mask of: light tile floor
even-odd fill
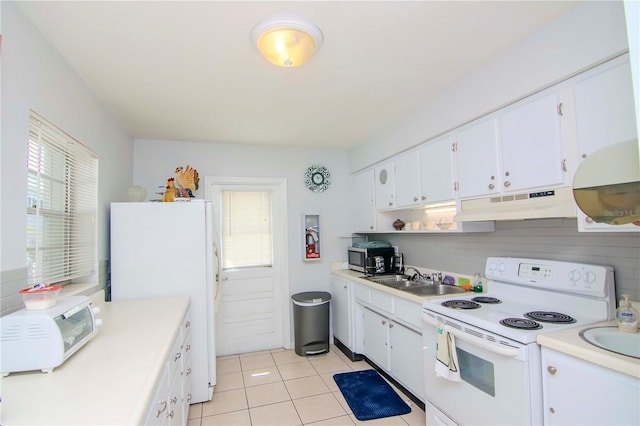
[[[259,425],[263,426],[310,425],[352,425],[357,424],[377,426],[385,425],[396,426],[425,426],[425,412],[396,388],[397,393],[411,406],[412,412],[406,415],[360,422],[355,418],[333,379],[334,374],[348,371],[370,369],[370,365],[363,361],[351,362],[337,347],[331,346],[329,353],[310,357],[300,357],[292,350],[281,349],[221,357],[217,358],[217,384],[211,401],[190,405],[188,426],[205,425]]]

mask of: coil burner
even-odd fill
[[[480,303],[493,304],[498,304],[503,302],[499,299],[493,297],[485,296],[479,296],[471,299],[472,301]]]
[[[481,307],[481,305],[472,301],[468,300],[449,300],[442,303],[442,306],[455,309],[477,309]]]
[[[561,324],[569,324],[574,323],[577,321],[572,317],[563,313],[553,312],[537,311],[533,311],[524,314],[524,316],[530,319],[537,321],[550,323]]]
[[[537,330],[542,328],[542,325],[534,321],[528,319],[522,318],[507,318],[499,321],[500,323],[505,326],[518,329],[529,330]]]

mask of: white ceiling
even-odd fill
[[[65,2],[20,2],[20,7],[135,138],[348,149],[403,116],[493,57],[573,8],[578,3],[566,1],[468,1],[281,1],[157,1]],[[294,14],[313,21],[324,33],[324,45],[306,65],[289,69],[273,66],[261,57],[250,43],[251,28],[266,17]]]

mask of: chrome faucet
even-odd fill
[[[405,269],[405,273],[408,275],[409,270],[411,270],[415,271],[415,273],[410,280],[415,281],[417,277],[418,280],[424,280],[428,279],[427,275],[423,274],[418,270],[414,267],[409,267]]]

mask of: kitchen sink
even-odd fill
[[[440,295],[451,294],[464,293],[467,291],[462,288],[450,285],[434,284],[429,284],[425,285],[420,285],[415,287],[407,288],[406,291],[413,294],[422,295]]]
[[[419,281],[413,281],[410,276],[404,275],[384,275],[382,276],[365,276],[364,278],[370,281],[417,295],[439,295],[461,293],[466,292],[462,288],[449,285],[435,284],[431,281],[417,280]]]
[[[621,331],[615,326],[604,326],[602,327],[594,327],[583,330],[580,333],[581,338],[587,342],[593,345],[612,352],[640,359],[640,332],[632,333]]]

